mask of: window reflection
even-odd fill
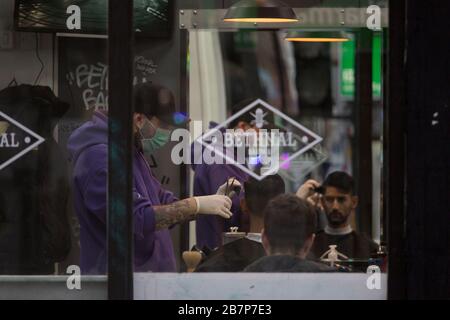
[[[247,195],[245,185],[254,179],[263,185],[265,174],[271,178],[275,174],[283,180],[286,194],[295,194],[313,206],[316,226],[310,250],[305,258],[335,266],[339,271],[364,272],[371,263],[381,266],[385,263],[386,249],[381,228],[381,168],[382,121],[381,78],[382,33],[375,34],[373,45],[373,100],[375,123],[358,123],[356,98],[356,35],[348,32],[349,41],[341,43],[290,43],[285,41],[282,34],[274,31],[252,31],[222,32],[201,30],[190,32],[190,93],[190,116],[209,123],[209,130],[229,131],[238,129],[280,130],[291,135],[296,144],[279,147],[279,170],[272,172],[261,163],[262,154],[255,154],[253,166],[240,163],[212,164],[196,164],[191,166],[194,172],[194,195],[205,195],[232,176],[244,184],[242,192],[233,199],[233,219],[228,221],[215,217],[201,217],[196,222],[196,237],[190,241],[204,256],[195,272],[238,271],[243,262],[256,261],[262,246],[253,244],[261,240],[262,226],[258,232],[252,231],[252,214],[245,205]],[[373,160],[373,172],[365,173],[373,176],[373,209],[368,211],[359,206],[359,185],[364,179],[359,170],[360,126],[372,126],[373,154],[363,155]],[[218,40],[220,44],[221,63],[224,73],[210,73],[206,78],[197,77],[197,73],[207,69],[207,65],[217,62],[218,57],[198,48],[217,45]],[[225,81],[222,103],[207,104],[195,97]],[[271,197],[262,191],[257,197],[259,202],[264,203]],[[373,222],[372,229],[365,224],[368,218]],[[221,112],[226,105],[226,115]],[[252,109],[251,103],[258,104]]]
[[[135,188],[133,192],[135,227],[135,271],[185,271],[183,263],[179,263],[181,246],[195,247],[203,256],[195,272],[242,271],[267,255],[289,255],[316,262],[322,258],[324,266],[332,263],[341,271],[364,271],[369,263],[379,263],[386,250],[378,245],[384,240],[381,220],[382,116],[382,75],[381,60],[383,33],[375,33],[373,44],[373,124],[357,124],[356,83],[356,33],[349,30],[349,41],[344,43],[288,43],[281,32],[269,31],[218,32],[201,30],[190,33],[190,79],[191,100],[188,115],[181,113],[169,90],[157,97],[167,102],[159,104],[152,99],[136,104],[135,133]],[[99,39],[58,39],[58,80],[52,81],[49,68],[54,61],[49,57],[51,38],[31,34],[29,41],[39,50],[39,38],[47,54],[41,64],[31,63],[36,54],[12,60],[15,51],[2,61],[2,66],[23,64],[32,71],[26,79],[16,79],[8,69],[8,81],[2,79],[0,133],[1,160],[0,257],[2,274],[63,274],[70,264],[80,265],[84,274],[105,274],[107,269],[106,220],[107,174],[107,112],[108,106],[106,41]],[[278,141],[280,149],[256,150],[247,145],[239,152],[226,153],[227,140],[220,147],[233,163],[189,163],[193,179],[192,197],[179,201],[180,177],[173,179],[160,172],[177,170],[171,158],[170,134],[186,121],[185,116],[202,123],[201,135],[215,129],[224,134],[230,130],[243,135],[257,132],[259,144],[263,139],[259,134],[268,133],[270,142]],[[372,212],[358,205],[358,184],[365,179],[358,170],[360,141],[358,129],[362,125],[372,125],[372,154],[366,155],[373,160],[373,191]],[[145,84],[158,67],[154,61],[140,54],[136,58],[136,84]],[[282,207],[290,203],[304,215],[288,220],[290,210],[285,211],[286,219],[266,221],[264,213],[274,206]],[[174,226],[195,219],[195,225],[189,245],[173,235]],[[163,106],[166,113],[147,113],[138,107],[148,103],[151,109]],[[199,197],[212,197],[221,209],[209,209],[209,202]],[[12,165],[3,165],[31,145]],[[240,184],[239,190],[227,185],[231,178]],[[287,236],[303,233],[297,244]],[[362,223],[368,219],[374,222],[371,229]],[[301,229],[294,229],[296,218],[300,219]],[[278,228],[264,236],[262,229]],[[51,82],[58,82],[58,90],[50,89]],[[276,244],[287,240],[293,247]],[[34,82],[45,86],[19,85]],[[302,201],[287,197],[281,194],[294,195]],[[31,136],[23,126],[37,135]],[[297,261],[280,261],[280,265]],[[348,259],[333,260],[335,256]],[[46,142],[35,145],[42,138]],[[208,148],[201,144],[201,152]],[[219,191],[226,184],[226,192]]]

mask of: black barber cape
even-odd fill
[[[338,270],[325,264],[299,258],[294,256],[286,255],[275,255],[273,256],[269,256],[263,257],[259,259],[244,269],[244,272],[309,272],[313,273],[326,272],[333,272]]]
[[[337,245],[337,250],[351,259],[362,259],[366,260],[370,258],[372,254],[375,254],[378,250],[378,245],[366,236],[353,231],[351,233],[344,235],[330,235],[321,230],[316,235],[311,252],[314,259],[318,259],[328,250],[330,245]]]
[[[245,238],[241,238],[223,246],[206,258],[206,260],[198,266],[195,272],[237,272],[241,271],[246,267],[261,257],[265,256],[265,252],[261,243]]]

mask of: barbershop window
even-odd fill
[[[56,276],[98,275],[105,276],[107,271],[107,206],[108,86],[107,34],[108,18],[107,2],[93,6],[81,7],[80,31],[77,26],[77,8],[68,13],[66,4],[55,1],[25,1],[3,0],[0,9],[0,27],[2,40],[0,48],[0,189],[0,275],[49,276],[61,279],[61,290],[66,289],[66,280]],[[67,289],[75,289],[81,284],[76,279],[67,285]],[[80,286],[87,292],[89,279]],[[106,297],[106,291],[100,289],[100,295]],[[89,234],[84,232],[85,228],[95,232]],[[43,298],[48,293],[42,292]]]
[[[289,27],[236,24],[228,25],[219,19],[220,14],[211,11],[185,12],[180,21],[187,45],[188,113],[192,120],[190,129],[193,139],[204,147],[198,151],[214,149],[216,159],[224,158],[220,165],[200,162],[191,165],[191,193],[196,196],[212,192],[230,177],[242,181],[242,189],[233,194],[232,218],[228,220],[202,217],[191,223],[190,234],[190,247],[201,252],[203,258],[194,272],[215,272],[261,270],[277,272],[276,261],[269,262],[260,260],[262,255],[270,255],[270,250],[261,238],[261,229],[267,226],[270,208],[281,215],[282,200],[278,199],[278,207],[272,208],[269,201],[279,193],[303,195],[315,208],[315,239],[306,257],[317,262],[332,265],[344,273],[364,273],[373,266],[386,273],[386,256],[388,248],[383,202],[383,111],[387,107],[384,98],[387,23],[384,19],[380,28],[368,30],[366,7],[338,8],[325,5],[312,8],[296,8],[301,22]],[[238,138],[237,130],[245,132],[277,132],[279,150],[254,151],[248,146],[239,161],[235,144],[248,140]],[[333,12],[351,15],[353,23],[347,25],[338,18],[333,20]],[[302,193],[309,184],[315,189],[307,194]],[[383,11],[387,9],[386,2],[380,3]],[[275,190],[279,179],[282,191]],[[224,151],[230,145],[236,149]],[[302,270],[292,267],[291,272]]]
[[[135,298],[200,298],[221,293],[237,298],[246,296],[226,285],[236,273],[245,284],[246,279],[265,279],[287,283],[286,278],[276,278],[274,274],[313,272],[319,280],[322,272],[341,274],[366,274],[368,269],[386,273],[387,238],[383,202],[383,113],[386,109],[384,84],[386,77],[387,1],[373,1],[381,16],[372,21],[365,5],[343,1],[324,1],[313,7],[292,8],[299,21],[289,24],[251,24],[222,21],[228,9],[184,9],[182,1],[134,1],[133,118],[132,175],[132,206],[133,230]],[[64,275],[75,274],[105,276],[108,270],[108,222],[108,186],[109,104],[108,16],[107,1],[86,1],[79,5],[81,20],[77,19],[77,8],[69,14],[65,5],[55,1],[3,0],[0,12],[0,161],[0,275]],[[224,287],[222,291],[211,285],[205,292],[194,289],[204,279]],[[245,273],[259,273],[257,277],[246,277]],[[273,298],[269,289],[262,297]]]

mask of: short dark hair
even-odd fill
[[[263,217],[263,213],[265,208],[270,200],[281,194],[285,194],[285,184],[282,178],[277,174],[273,175],[270,175],[259,181],[251,176],[247,181],[244,182],[245,197],[246,203],[252,215]]]
[[[168,124],[174,124],[174,115],[176,111],[175,104],[175,100],[172,92],[167,88],[158,84],[150,83],[144,83],[134,86],[134,104],[135,112],[143,114],[149,118],[154,116]]]
[[[267,237],[272,250],[299,252],[303,247],[306,241],[316,230],[316,218],[315,213],[311,205],[306,201],[292,194],[287,194],[278,196],[270,201],[267,206],[264,213],[264,232]]]
[[[228,128],[232,129],[236,128],[238,124],[242,121],[247,123],[250,124],[253,120],[253,118],[248,111],[235,119],[228,124]],[[231,110],[231,115],[235,115],[236,114],[246,107],[258,99],[256,98],[247,98],[234,105]]]
[[[340,171],[336,171],[328,175],[324,182],[322,186],[326,191],[326,187],[333,187],[344,193],[349,194],[353,194],[354,188],[354,181],[352,177],[350,175],[345,172]]]

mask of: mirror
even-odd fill
[[[365,8],[322,8],[294,9],[303,18],[301,23],[289,27],[234,24],[228,25],[221,21],[221,10],[201,10],[196,14],[195,23],[189,23],[189,19],[194,19],[192,13],[186,12],[180,24],[196,26],[185,31],[187,46],[187,74],[188,84],[185,89],[188,99],[191,138],[200,146],[195,156],[199,162],[192,165],[193,196],[209,193],[229,177],[234,177],[243,183],[243,190],[233,198],[233,218],[227,221],[209,217],[201,218],[191,228],[190,245],[208,253],[224,244],[243,238],[248,239],[257,234],[263,225],[263,221],[252,222],[252,216],[261,217],[261,212],[255,213],[242,203],[246,193],[245,182],[250,179],[263,186],[265,178],[276,174],[283,180],[285,193],[301,194],[301,186],[311,180],[317,181],[317,189],[308,193],[307,200],[313,204],[316,214],[316,238],[308,257],[328,264],[336,249],[340,255],[337,263],[343,271],[366,272],[368,266],[374,264],[385,271],[386,241],[385,220],[383,216],[383,123],[385,63],[387,21],[382,21],[378,30],[368,29],[370,17]],[[255,202],[267,204],[269,194],[260,191]],[[213,159],[205,162],[205,150]],[[297,41],[288,41],[293,33]],[[258,148],[250,147],[256,139]]]

